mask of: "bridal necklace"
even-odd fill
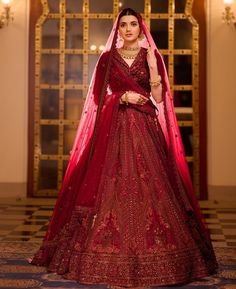
[[[122,58],[129,59],[135,59],[138,54],[140,50],[140,47],[130,48],[132,47],[123,47],[119,49],[119,52],[122,57]]]
[[[139,46],[135,47],[124,46],[120,49],[128,51],[135,51],[139,50],[140,47]]]

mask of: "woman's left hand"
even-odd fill
[[[151,69],[156,68],[157,66],[156,58],[154,50],[152,47],[149,47],[147,51],[147,62],[150,70]]]

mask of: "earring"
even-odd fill
[[[142,32],[138,38],[138,41],[141,43],[139,44],[141,47],[148,48],[150,46],[148,41],[144,33]]]
[[[118,32],[117,37],[116,46],[117,48],[121,48],[124,44],[124,40],[120,35]]]
[[[141,32],[138,37],[138,40],[141,41],[144,39],[144,35],[143,32]]]

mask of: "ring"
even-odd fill
[[[143,98],[141,97],[140,96],[137,102],[139,104],[143,104]]]

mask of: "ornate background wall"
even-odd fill
[[[236,154],[235,150],[236,144],[235,124],[236,90],[235,82],[236,68],[236,56],[235,58],[236,44],[235,29],[228,27],[221,22],[221,13],[223,9],[223,5],[221,0],[215,0],[214,2],[209,0],[207,21],[208,29],[207,44],[208,42],[207,75],[207,124],[208,136],[207,140],[208,148],[208,182],[210,198],[225,198],[227,194],[236,198],[236,177],[235,172]],[[0,30],[0,122],[0,158],[1,162],[0,171],[0,194],[5,197],[26,195],[27,167],[27,137],[28,119],[27,115],[28,103],[28,31],[29,5],[28,0],[19,0],[12,3],[15,14],[15,20],[13,24],[6,28]]]

